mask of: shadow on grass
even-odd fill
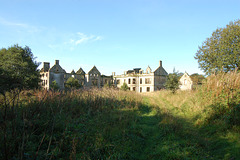
[[[122,111],[118,114],[122,114],[130,116],[133,115],[135,120],[130,123],[127,127],[123,135],[119,137],[123,143],[115,144],[117,145],[127,147],[128,151],[124,153],[130,153],[121,158],[134,159],[238,159],[240,156],[239,150],[240,148],[239,139],[232,141],[226,135],[228,131],[225,127],[220,124],[213,124],[209,125],[207,124],[200,127],[197,127],[192,123],[182,118],[174,116],[169,113],[168,114],[159,112],[155,115],[151,113],[157,107],[153,106],[147,106],[143,104],[139,106],[139,110],[131,111]],[[118,151],[121,155],[125,155],[121,151],[121,146]]]
[[[108,98],[98,98],[86,100],[79,98],[72,98],[61,99],[61,94],[58,98],[50,101],[46,100],[44,103],[36,101],[26,104],[22,104],[13,111],[9,108],[6,120],[1,115],[0,147],[1,151],[7,150],[7,157],[3,151],[0,155],[1,160],[5,157],[9,159],[79,159],[236,159],[240,156],[237,151],[240,149],[239,143],[226,139],[218,129],[224,128],[216,124],[197,127],[190,122],[182,118],[174,116],[170,113],[162,113],[160,109],[156,106],[150,106],[149,103],[138,103],[124,99],[120,100]],[[4,139],[4,135],[8,136]],[[1,106],[1,113],[3,111]]]

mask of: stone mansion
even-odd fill
[[[113,83],[112,80],[112,76],[108,76],[102,75],[101,74],[95,66],[86,74],[82,68],[78,68],[80,69],[76,72],[74,70],[70,73],[66,73],[66,72],[59,64],[59,60],[55,60],[55,65],[50,68],[50,64],[49,62],[45,62],[43,63],[43,67],[40,71],[41,79],[42,79],[41,86],[45,89],[50,89],[50,87],[53,81],[57,81],[56,82],[61,90],[65,88],[64,85],[68,78],[72,77],[78,80],[79,84],[84,87],[96,87],[100,88],[101,87],[105,84],[109,84]]]
[[[164,88],[164,84],[166,81],[168,73],[165,70],[162,66],[162,61],[159,61],[159,67],[152,72],[152,69],[148,66],[146,70],[147,71],[145,71],[140,68],[135,68],[132,70],[125,71],[123,75],[117,75],[116,77],[114,73],[113,78],[116,86],[119,88],[124,84],[122,83],[126,83],[131,91],[142,92],[151,92],[163,89]]]
[[[125,83],[126,83],[131,91],[140,92],[151,92],[159,90],[164,88],[164,84],[166,80],[168,74],[162,66],[162,61],[159,61],[159,67],[153,71],[148,65],[146,72],[140,68],[135,68],[132,70],[125,71],[123,75],[115,75],[115,72],[110,76],[101,75],[101,74],[95,65],[87,74],[81,67],[76,73],[74,70],[70,73],[67,73],[59,64],[59,60],[55,60],[55,64],[50,69],[50,62],[43,62],[43,67],[40,71],[42,81],[41,86],[46,89],[50,89],[50,87],[53,81],[56,81],[60,89],[64,89],[64,85],[68,78],[72,77],[78,80],[78,81],[84,88],[97,87],[99,88],[104,86],[106,84],[111,84],[119,88]]]

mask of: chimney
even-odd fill
[[[159,64],[159,66],[162,67],[162,61],[160,59]]]
[[[115,76],[115,72],[112,72],[112,75]]]
[[[44,62],[43,69],[44,67],[44,72],[48,71],[50,67],[50,63],[48,62]]]
[[[55,65],[59,65],[59,60],[55,60]]]

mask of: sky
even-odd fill
[[[234,21],[240,18],[240,0],[0,0],[0,48],[7,48],[16,44],[30,47],[37,62],[49,62],[52,67],[57,59],[60,64],[67,72],[77,71],[81,66],[86,73],[95,65],[102,74],[107,75],[111,75],[113,71],[118,75],[123,74],[127,70],[135,68],[141,68],[145,70],[149,65],[153,71],[159,66],[159,60],[162,60],[163,66],[168,73],[172,73],[174,68],[179,72],[195,73],[204,74],[200,69],[197,61],[194,57],[199,47],[218,28],[225,27],[230,21]],[[38,67],[42,68],[42,64]]]

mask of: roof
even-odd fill
[[[72,70],[71,74],[75,74],[75,72],[76,71]]]
[[[169,75],[168,74],[162,66],[159,66],[154,72],[155,75],[165,76]]]
[[[80,69],[75,73],[78,74],[84,74],[85,76],[85,74],[84,70],[80,67]]]
[[[88,73],[89,74],[100,74],[101,76],[101,74],[97,68],[96,67],[95,65]]]
[[[66,73],[66,72],[59,64],[55,64],[54,66],[49,69],[50,72],[61,73]]]

